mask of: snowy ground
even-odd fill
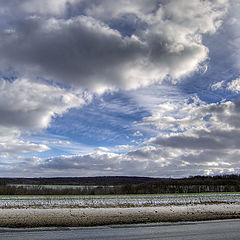
[[[240,204],[240,194],[236,193],[212,193],[210,194],[175,194],[143,195],[132,195],[90,196],[0,196],[0,209],[3,208],[90,208],[98,208],[121,207],[152,207],[174,205],[185,205],[208,204],[218,204],[222,203],[233,204]]]
[[[129,195],[107,196],[0,196],[0,227],[38,227],[61,226],[91,226],[96,225],[119,224],[158,222],[189,221],[221,219],[240,218],[240,194],[233,193],[226,194],[185,194],[163,195]]]

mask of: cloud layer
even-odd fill
[[[128,175],[145,173],[143,174],[147,176],[166,176],[178,177],[188,173],[188,175],[217,174],[237,173],[239,170],[238,160],[239,156],[240,129],[239,118],[240,105],[239,101],[233,102],[225,102],[218,104],[206,104],[195,98],[178,105],[174,104],[164,104],[159,106],[158,118],[154,118],[154,122],[149,123],[149,118],[146,118],[144,124],[151,124],[160,130],[159,137],[152,138],[148,142],[148,146],[144,146],[137,149],[132,149],[125,153],[116,153],[103,151],[99,151],[85,155],[71,156],[52,158],[42,161],[41,165],[42,169],[57,169],[61,172],[62,169],[76,169],[81,172],[85,169],[91,174],[112,175],[130,174]],[[185,110],[189,112],[186,118]],[[171,115],[167,109],[172,111]],[[165,114],[170,117],[165,118]]]
[[[70,176],[123,175],[141,175],[148,176],[179,177],[189,175],[223,174],[236,173],[240,171],[238,160],[240,156],[239,146],[240,134],[239,113],[240,109],[240,105],[239,101],[231,102],[228,101],[217,104],[206,104],[195,97],[187,100],[183,103],[175,104],[177,103],[159,105],[158,119],[155,116],[154,121],[149,122],[149,117],[144,119],[143,125],[155,127],[159,132],[159,136],[152,138],[140,146],[132,145],[117,146],[113,149],[104,147],[88,153],[64,156],[65,155],[43,159],[36,158],[31,160],[31,164],[29,163],[30,159],[22,159],[21,165],[15,165],[20,173],[23,166],[30,171],[47,176],[56,175]],[[185,111],[189,111],[189,115],[186,118]],[[166,119],[165,114],[171,116]],[[5,168],[10,167],[5,164]],[[164,107],[165,111],[161,111]]]
[[[208,39],[215,34],[215,39],[229,33],[226,28],[232,29],[236,28],[234,38],[226,41],[228,50],[234,52],[231,57],[236,60],[234,68],[238,68],[239,50],[239,17],[231,5],[240,7],[235,0],[190,1],[186,0],[121,0],[117,1],[111,0],[36,0],[8,1],[0,0],[0,158],[1,174],[7,175],[14,171],[19,175],[25,176],[25,173],[31,171],[37,176],[118,175],[135,175],[175,177],[188,175],[230,173],[240,172],[237,161],[239,157],[240,124],[239,120],[240,102],[234,98],[240,93],[240,86],[239,74],[232,75],[226,79],[217,79],[220,72],[204,75],[214,64],[214,55],[209,54],[211,50]],[[67,126],[75,134],[73,140],[80,139],[78,135],[91,134],[100,135],[101,139],[105,139],[115,134],[114,130],[109,136],[106,132],[121,125],[122,132],[118,131],[118,136],[123,135],[118,146],[90,146],[97,149],[83,154],[81,149],[74,149],[74,155],[59,155],[61,145],[74,145],[67,136],[62,136],[59,141],[41,141],[30,139],[33,133],[41,134],[45,131],[53,130],[52,124],[63,129],[66,124],[70,125],[72,121],[61,122],[70,110],[74,112],[67,120],[74,116],[74,126]],[[201,91],[208,91],[206,95],[220,92],[223,100],[209,102],[198,96]],[[51,157],[39,153],[51,151],[51,147],[58,149]],[[82,111],[73,111],[92,101],[92,106]],[[191,86],[194,81],[200,81],[201,90]],[[227,76],[228,68],[222,76]],[[80,119],[85,122],[80,127]],[[97,130],[93,126],[101,126]],[[192,90],[187,92],[184,87]]]
[[[197,1],[191,2],[183,0],[179,1],[153,1],[146,5],[146,1],[98,1],[64,1],[48,1],[49,9],[55,9],[57,16],[53,14],[44,16],[37,1],[24,1],[20,6],[20,19],[11,19],[0,32],[0,50],[3,65],[12,66],[25,75],[37,74],[83,88],[88,88],[95,91],[102,91],[107,88],[113,88],[117,87],[128,89],[143,86],[162,81],[168,75],[175,80],[185,76],[198,69],[208,56],[208,50],[202,41],[202,35],[208,33],[212,34],[217,31],[227,10],[227,1]],[[126,17],[127,21],[125,29],[130,29],[128,35],[122,33],[117,22],[122,22]],[[2,6],[9,7],[10,3]]]

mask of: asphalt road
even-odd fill
[[[103,227],[73,228],[54,228],[48,229],[44,228],[38,229],[12,229],[0,228],[0,240],[66,240],[91,239],[121,239],[125,240],[130,239],[145,239],[188,240],[202,239],[207,240],[226,240],[240,239],[240,220],[224,220],[222,221],[190,222],[182,223],[147,224],[108,226]]]

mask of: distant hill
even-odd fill
[[[0,181],[4,181],[7,184],[19,184],[40,185],[80,185],[91,186],[95,185],[108,186],[113,186],[127,184],[142,184],[154,181],[163,180],[162,178],[139,177],[117,176],[104,176],[102,177],[65,177],[43,178],[0,178]]]
[[[165,178],[136,177],[120,176],[90,177],[66,177],[44,178],[0,178],[0,195],[91,195],[114,194],[148,194],[183,193],[219,192],[240,192],[240,175],[224,175],[220,176],[197,176],[179,179]],[[51,185],[61,185],[60,188]],[[68,185],[74,185],[72,187]],[[74,186],[78,185],[78,187]]]

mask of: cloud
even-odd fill
[[[32,172],[36,176],[61,176],[133,175],[176,177],[191,175],[229,173],[238,172],[239,144],[240,129],[239,118],[239,101],[233,102],[207,103],[195,96],[188,98],[176,86],[166,87],[163,83],[165,79],[177,83],[194,72],[199,71],[200,75],[205,72],[209,53],[205,37],[209,34],[215,34],[221,26],[229,7],[228,0],[201,1],[173,0],[134,0],[130,1],[84,0],[38,0],[8,1],[0,1],[0,74],[2,78],[0,82],[0,136],[1,168],[0,173],[7,175],[14,172],[26,177],[26,172]],[[69,149],[73,147],[72,143],[61,141],[45,142],[28,140],[23,134],[30,134],[49,128],[53,119],[66,113],[71,109],[83,106],[91,97],[87,90],[101,94],[108,90],[115,90],[119,88],[130,91],[123,93],[131,95],[128,99],[109,98],[91,109],[93,118],[89,119],[88,114],[76,117],[76,127],[70,131],[80,131],[84,139],[90,133],[102,140],[118,137],[115,130],[108,134],[112,126],[119,130],[119,126],[129,130],[128,136],[143,137],[147,141],[139,146],[126,145],[126,140],[116,144],[125,144],[110,148],[102,147],[84,151],[78,145],[74,146],[74,155],[64,155],[42,159],[36,157],[24,158],[25,153],[48,151],[50,147],[63,149],[62,144],[67,143]],[[230,83],[218,82],[212,86],[212,91],[225,87],[233,92],[238,93],[239,78]],[[134,126],[129,126],[126,115],[133,116]],[[232,27],[237,26],[238,18],[236,13],[231,22]],[[100,121],[99,129],[94,128],[96,121]],[[236,37],[232,46],[238,46]],[[150,136],[154,136],[148,142],[145,138]],[[70,153],[65,148],[61,153]],[[7,161],[15,157],[18,161]],[[79,119],[86,123],[80,125]]]
[[[84,1],[89,3],[88,4],[84,12],[88,15],[107,22],[111,21],[112,19],[116,19],[130,15],[132,15],[140,18],[140,19],[152,14],[154,12],[158,9],[159,1],[155,0],[146,1],[142,0],[135,0],[129,1],[121,0],[117,1],[117,2],[113,0],[108,1],[102,0],[98,0],[100,1]],[[73,4],[72,7],[74,7],[77,5],[83,5],[84,0],[79,4]]]
[[[19,129],[0,126],[0,163],[4,163],[6,161],[10,161],[8,165],[12,165],[14,163],[12,161],[20,159],[22,154],[26,154],[27,153],[31,154],[43,152],[50,150],[50,148],[45,144],[39,143],[35,143],[25,140],[21,136],[22,132]]]
[[[211,89],[215,91],[216,90],[223,90],[225,89],[234,93],[237,94],[240,92],[240,78],[237,78],[227,83],[223,80],[219,82],[217,82],[213,84],[212,83]]]
[[[81,6],[85,16],[80,11],[67,19],[50,15],[44,17],[34,9],[39,9],[37,1],[26,1],[23,7],[25,15],[16,21],[12,21],[1,31],[0,50],[2,66],[10,66],[16,69],[25,76],[34,76],[39,75],[76,86],[102,92],[106,89],[119,88],[130,89],[151,84],[155,82],[161,82],[165,77],[170,75],[175,80],[185,76],[198,69],[200,64],[208,58],[208,48],[202,44],[202,35],[208,33],[215,33],[219,27],[227,9],[227,1],[197,1],[191,2],[183,0],[167,2],[163,1],[158,5],[156,1],[151,1],[147,5],[145,1],[131,3],[123,1],[102,1],[98,4],[94,1],[72,1],[68,3],[60,1],[60,8],[67,7]],[[134,30],[129,36],[124,36],[119,29],[113,27],[112,22],[131,13],[135,18],[130,18],[129,23]],[[56,1],[49,1],[50,6],[57,4]],[[136,26],[136,18],[142,23]],[[102,13],[103,9],[105,13],[105,19]],[[188,14],[184,14],[187,8]]]
[[[152,150],[144,152],[141,149],[129,152],[128,155],[133,155],[138,159],[144,158],[153,159],[154,153],[156,151],[159,159],[162,158],[167,164],[163,167],[158,168],[160,173],[178,176],[210,174],[220,174],[239,173],[239,167],[237,161],[239,158],[240,127],[239,120],[239,99],[234,102],[228,101],[217,103],[212,103],[208,104],[200,100],[196,97],[192,97],[182,102],[172,99],[159,104],[158,108],[154,108],[152,115],[143,119],[142,125],[149,125],[155,128],[158,133],[158,137],[153,137],[145,143],[152,144],[157,150]]]
[[[191,101],[185,101],[184,103],[174,104],[169,103],[159,107],[158,116],[145,118],[143,124],[153,124],[159,131],[159,136],[151,138],[147,144],[154,144],[155,148],[160,148],[163,152],[168,151],[176,154],[175,160],[170,162],[167,167],[168,170],[163,169],[164,173],[174,171],[171,167],[175,165],[178,169],[182,169],[182,173],[179,172],[180,176],[185,170],[185,174],[188,172],[194,175],[198,173],[193,168],[197,168],[199,174],[212,174],[239,173],[239,168],[237,162],[239,155],[240,130],[239,117],[239,100],[232,102],[228,101],[220,103],[215,103],[207,104],[196,98]],[[165,156],[165,160],[169,160],[169,156]],[[165,115],[169,116],[168,119]]]
[[[240,78],[238,78],[234,80],[229,83],[228,84],[227,89],[233,92],[238,93],[240,92]]]
[[[140,137],[144,136],[143,135],[138,129],[134,134],[133,132],[133,136]]]
[[[166,110],[161,115],[161,111],[158,118],[149,117],[145,119],[145,122],[149,124],[149,119],[155,119],[150,122],[155,125],[160,130],[164,129],[168,132],[150,140],[151,143],[174,148],[197,149],[203,150],[208,149],[236,149],[239,147],[238,143],[240,135],[239,112],[239,101],[231,102],[230,101],[214,104],[216,103],[209,104],[201,103],[195,104],[200,101],[195,99],[195,102],[189,104],[185,103],[178,113],[176,105],[172,116]],[[168,118],[163,115],[170,115]],[[185,111],[190,111],[187,115]],[[181,113],[184,116],[181,118]]]
[[[5,176],[10,172],[15,173],[19,176],[25,172],[32,172],[32,176],[90,176],[123,175],[133,175],[164,177],[180,177],[192,175],[224,174],[239,173],[239,167],[238,160],[240,156],[240,151],[237,149],[206,148],[202,149],[198,148],[187,149],[181,148],[176,148],[172,146],[160,146],[156,145],[149,145],[137,148],[128,147],[129,151],[121,153],[116,153],[99,149],[89,153],[64,156],[65,155],[43,159],[36,158],[22,159],[13,166],[7,162],[1,165],[0,173]]]
[[[28,130],[33,129],[40,129],[48,127],[50,123],[52,117],[63,114],[65,112],[69,109],[75,107],[79,107],[85,103],[84,95],[77,95],[72,92],[63,89],[59,87],[36,82],[32,82],[27,79],[18,79],[12,82],[6,80],[0,79],[0,126],[11,127],[24,128]]]
[[[212,83],[211,89],[215,91],[216,90],[222,89],[223,88],[224,80],[223,81],[217,82],[213,84]]]
[[[21,17],[27,14],[34,15],[36,14],[46,16],[52,15],[57,16],[61,16],[65,15],[66,9],[68,5],[69,4],[77,2],[81,2],[82,1],[74,0],[42,0],[41,2],[37,0],[23,0],[19,2],[18,0],[10,0],[8,1],[0,0],[1,8],[0,13],[6,17],[7,16],[13,19],[16,18]],[[11,11],[15,15],[10,15]],[[16,5],[18,6],[16,9]]]
[[[14,166],[15,171],[19,174],[24,170],[33,172],[34,176],[85,176],[128,175],[134,176],[138,175],[145,176],[168,177],[182,177],[192,175],[225,174],[238,173],[239,171],[238,159],[240,155],[239,150],[220,150],[210,149],[203,151],[194,149],[187,152],[183,149],[178,149],[167,147],[161,147],[148,145],[125,153],[117,153],[101,151],[90,152],[90,153],[79,155],[61,156],[44,159],[33,158],[31,159],[23,159],[21,163]],[[3,166],[3,168],[10,168],[8,163]]]
[[[17,159],[19,158],[19,154],[28,153],[38,152],[42,152],[50,150],[50,148],[45,144],[39,144],[30,142],[25,140],[21,138],[21,134],[22,132],[16,127],[5,127],[0,125],[0,158],[3,159]]]
[[[144,53],[143,45],[139,40],[132,38],[127,38],[123,39],[119,33],[105,26],[92,18],[80,16],[69,20],[63,20],[51,19],[46,21],[38,18],[30,18],[18,24],[16,31],[9,35],[9,33],[3,35],[2,46],[0,50],[9,60],[17,65],[21,64],[32,66],[38,72],[49,77],[54,76],[56,80],[66,81],[81,86],[95,89],[102,88],[106,85],[110,87],[115,86],[110,81],[115,81],[121,83],[122,79],[121,75],[125,74],[124,67],[138,63],[138,55]]]
[[[71,108],[79,107],[86,103],[86,98],[84,97],[84,93],[76,93],[69,91],[67,91],[59,87],[38,82],[32,82],[27,79],[17,79],[12,82],[6,80],[0,79],[0,148],[1,153],[10,154],[25,153],[33,151],[42,152],[50,149],[45,144],[37,144],[26,141],[21,138],[22,134],[36,132],[49,127],[52,118],[58,115],[62,115]]]
[[[213,138],[205,137],[194,137],[182,135],[178,135],[176,136],[164,137],[160,137],[156,139],[151,141],[151,143],[157,144],[159,145],[171,147],[176,148],[181,148],[186,149],[184,148],[191,149],[218,149],[223,147],[224,146],[220,141],[220,143],[214,139]]]
[[[5,143],[0,142],[0,148],[1,154],[15,154],[24,153],[37,152],[41,152],[45,151],[50,150],[46,145],[40,144],[36,144],[28,142],[25,142],[17,139],[13,140],[13,138],[11,142],[3,142]]]
[[[239,49],[240,39],[240,17],[239,15],[240,5],[239,1],[235,0],[231,0],[231,5],[234,7],[230,8],[230,14],[228,14],[232,17],[230,18],[228,27],[232,34],[229,42],[229,46],[231,47],[233,55],[234,63],[233,61],[233,66],[234,68],[235,66],[239,73],[240,65],[240,47]]]
[[[148,125],[156,127],[157,130],[162,132],[180,132],[185,131],[194,127],[199,128],[205,128],[207,122],[202,119],[208,115],[200,110],[207,105],[196,96],[192,96],[186,99],[179,97],[174,96],[174,99],[162,99],[159,103],[153,110],[151,116],[145,117],[140,125]]]
[[[97,151],[87,154],[82,155],[66,156],[53,157],[48,159],[41,160],[34,166],[38,169],[42,169],[40,170],[44,173],[49,169],[59,172],[63,173],[63,171],[67,172],[71,172],[73,174],[76,172],[89,176],[100,175],[133,175],[135,174],[140,175],[144,172],[145,175],[152,175],[155,170],[149,166],[153,165],[155,161],[158,162],[158,168],[167,164],[159,155],[162,151],[152,146],[147,146],[135,151],[130,151],[128,154],[124,153],[119,154],[111,152],[101,151]]]

